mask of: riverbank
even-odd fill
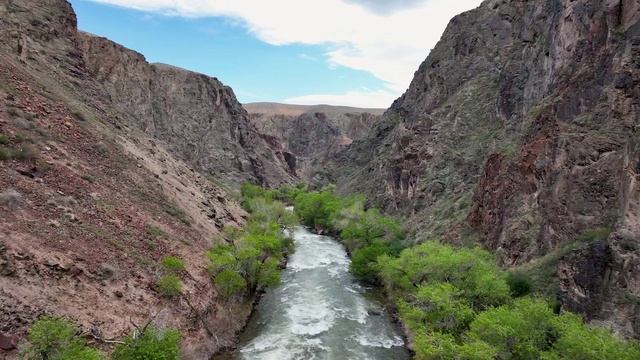
[[[296,228],[294,236],[297,251],[290,257],[289,267],[283,272],[281,284],[269,290],[258,306],[257,310],[241,338],[240,351],[215,358],[220,359],[238,358],[243,359],[282,359],[313,358],[344,359],[345,354],[349,354],[348,358],[357,359],[364,357],[371,359],[409,359],[410,355],[404,346],[404,341],[401,334],[386,311],[382,311],[383,304],[378,302],[381,296],[362,286],[349,272],[350,261],[342,244],[330,237],[315,234],[304,227]]]

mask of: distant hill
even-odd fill
[[[267,102],[260,102],[256,103],[251,103],[243,104],[244,107],[249,113],[271,115],[276,115],[299,116],[305,113],[311,113],[316,112],[328,114],[366,113],[369,113],[375,115],[382,115],[386,109],[378,108],[360,108],[344,106],[335,106],[322,104],[316,105],[297,105],[277,103]]]

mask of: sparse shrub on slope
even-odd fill
[[[141,334],[135,333],[124,339],[124,343],[117,346],[114,351],[113,356],[113,360],[175,360],[179,359],[181,335],[177,330],[171,329],[158,329],[149,325]]]
[[[158,280],[156,284],[158,291],[163,295],[167,297],[175,297],[181,294],[182,288],[182,284],[179,277],[173,274],[166,274],[161,276]]]
[[[87,346],[85,341],[79,335],[79,328],[70,320],[63,318],[51,317],[45,316],[36,321],[30,328],[26,344],[21,347],[20,355],[22,359],[29,360],[97,360],[105,358],[98,351]]]
[[[183,260],[178,257],[174,256],[167,256],[162,259],[162,264],[165,269],[172,272],[179,273],[185,270],[185,265],[184,260]]]

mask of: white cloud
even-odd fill
[[[289,98],[283,101],[288,104],[309,105],[325,104],[367,108],[386,108],[390,106],[393,101],[397,98],[397,94],[393,92],[385,90],[370,90],[364,89],[351,91],[341,94],[319,94],[307,95]]]
[[[406,9],[396,6],[393,12],[382,14],[378,11],[371,11],[361,3],[371,3],[371,0],[159,0],[91,0],[146,11],[189,17],[222,16],[231,17],[243,23],[259,39],[273,45],[300,44],[326,45],[328,58],[334,64],[369,72],[386,83],[396,98],[407,88],[414,72],[439,39],[450,18],[459,13],[479,5],[482,0],[442,0],[408,1]]]

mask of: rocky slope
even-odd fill
[[[268,187],[292,181],[293,176],[279,145],[260,136],[251,125],[247,113],[236,99],[231,88],[225,86],[217,79],[163,64],[149,64],[142,55],[103,38],[83,33],[78,36],[89,75],[105,86],[114,107],[128,115],[129,125],[137,127],[146,133],[165,142],[171,150],[185,160],[208,174],[221,177],[228,183],[239,183],[247,179]]]
[[[640,337],[640,238],[638,173],[640,169],[640,0],[487,0],[478,8],[455,17],[435,48],[419,68],[407,92],[395,102],[366,138],[356,142],[339,154],[327,180],[335,182],[342,192],[362,192],[388,211],[409,216],[417,241],[437,237],[459,243],[480,243],[499,254],[505,265],[528,271],[547,292],[558,295],[563,307],[584,313],[588,319],[612,327],[622,335]]]
[[[322,105],[308,106],[271,103],[255,103],[243,105],[250,114],[251,121],[259,132],[274,139],[274,143],[279,143],[283,145],[282,153],[287,157],[290,166],[301,179],[307,181],[313,181],[312,176],[324,177],[322,172],[328,160],[356,140],[363,138],[385,110],[379,109],[367,109]]]
[[[179,328],[183,335],[183,359],[201,359],[230,344],[246,319],[251,304],[221,304],[211,283],[204,254],[224,225],[240,226],[247,215],[216,180],[250,180],[265,184],[276,184],[293,180],[283,157],[249,124],[248,117],[229,89],[215,79],[166,66],[147,64],[140,55],[100,38],[79,33],[71,5],[63,0],[11,0],[0,2],[0,358],[16,358],[15,343],[23,338],[30,322],[43,314],[70,316],[82,326],[91,341],[106,347],[105,340],[118,338],[149,320]],[[161,296],[154,285],[164,271],[159,261],[168,254],[184,258],[187,269],[182,275],[183,296],[172,299]]]

